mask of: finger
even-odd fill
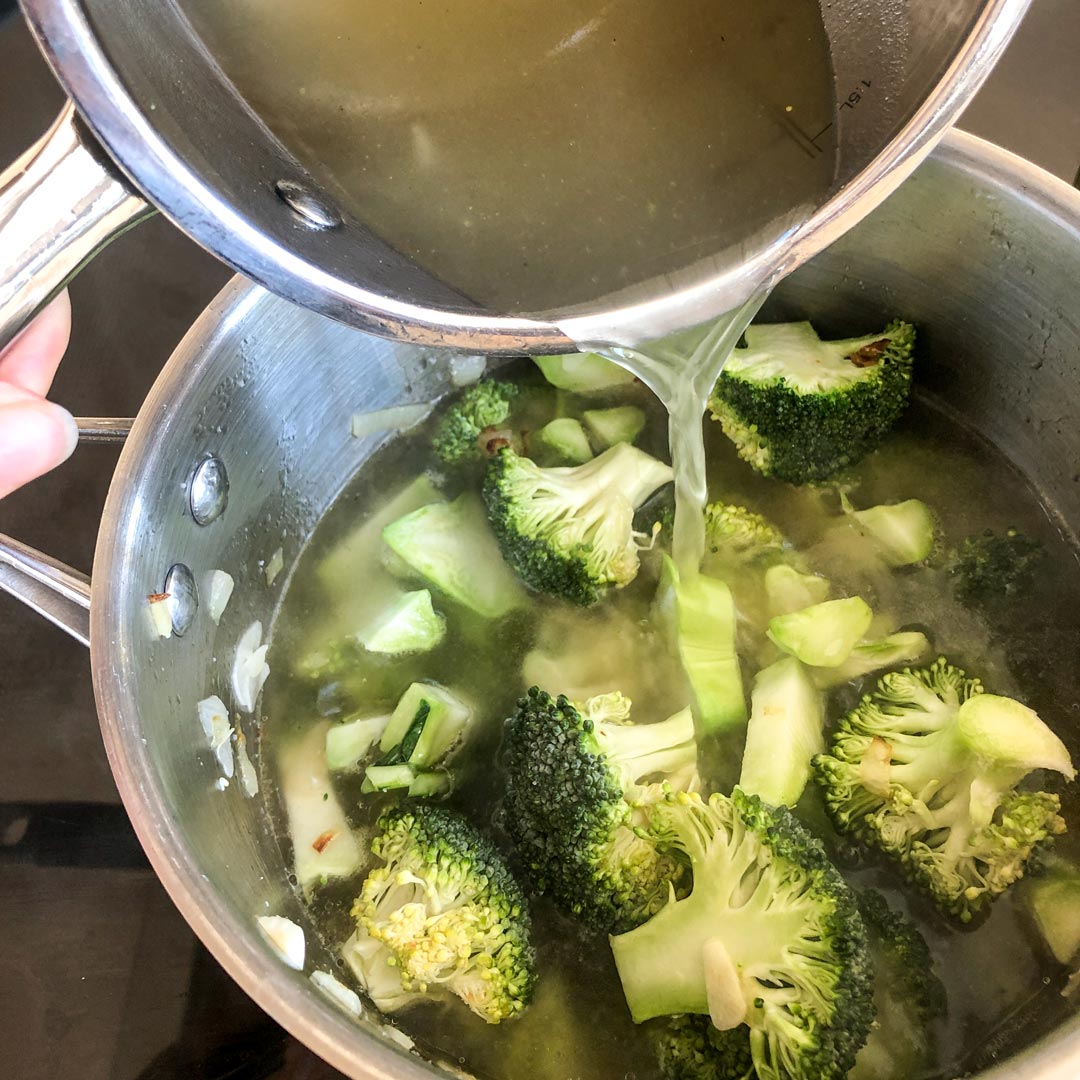
[[[0,498],[59,465],[71,455],[78,441],[78,431],[73,418],[64,408],[40,398],[0,404]]]
[[[64,289],[0,354],[0,380],[19,386],[39,396],[47,395],[58,365],[68,344],[71,326],[71,308],[68,293]]]

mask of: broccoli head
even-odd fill
[[[1037,568],[1044,555],[1042,544],[1012,527],[1001,536],[988,529],[981,535],[966,538],[953,555],[949,569],[953,577],[953,586],[956,596],[964,603],[982,605],[1023,592],[1030,586]]]
[[[710,411],[746,461],[763,474],[798,484],[824,480],[858,461],[881,441],[903,412],[908,401],[912,377],[913,326],[896,320],[879,335],[823,343],[809,323],[750,326],[746,332],[746,347],[733,350],[710,398]]]
[[[676,787],[692,787],[697,781],[693,719],[689,708],[658,724],[628,724],[629,701],[618,692],[593,698],[578,710],[564,697],[555,698],[533,686],[507,723],[504,743],[507,777],[503,822],[537,891],[550,895],[562,908],[601,931],[636,925],[663,906],[684,868],[674,856],[663,853],[640,829],[649,803],[663,796],[661,783],[643,783],[657,777]]]
[[[981,682],[940,658],[926,669],[891,672],[841,721],[833,739],[832,753],[816,756],[813,767],[835,826],[865,846],[875,847],[900,864],[907,876],[929,894],[941,910],[966,922],[1023,874],[1027,859],[1038,844],[1065,830],[1058,795],[1040,791],[1019,791],[1016,786],[1034,769],[1050,769],[1072,779],[1076,774],[1065,746],[1034,712],[1015,700],[984,693]]]
[[[652,1035],[662,1077],[666,1080],[748,1080],[756,1075],[750,1048],[749,1030],[745,1025],[726,1031],[716,1029],[706,1015],[682,1015],[659,1021]]]
[[[786,544],[783,534],[763,516],[740,505],[713,502],[705,507],[706,544],[710,552],[731,561],[754,559],[762,555],[780,553]]]
[[[736,788],[730,798],[714,793],[707,802],[694,793],[669,793],[651,808],[648,827],[660,844],[683,854],[692,866],[693,882],[689,896],[670,902],[645,924],[610,940],[632,1019],[639,1023],[657,1016],[704,1013],[721,1032],[747,1026],[751,1058],[759,1080],[843,1080],[866,1038],[873,1018],[872,977],[866,934],[854,894],[828,860],[822,846],[785,808],[773,808]]]
[[[385,811],[371,851],[386,864],[370,871],[352,908],[358,929],[345,947],[345,956],[377,1007],[390,1012],[430,995],[451,994],[460,998],[473,1012],[492,1024],[518,1015],[530,1001],[535,979],[535,956],[530,940],[530,919],[524,895],[495,847],[462,816],[434,803],[418,803]]]
[[[620,442],[592,460],[576,467],[542,468],[509,448],[500,449],[488,466],[483,492],[490,520],[505,559],[532,588],[585,606],[596,602],[608,586],[622,587],[633,581],[639,568],[638,545],[633,526],[634,510],[655,490],[673,479],[671,467],[628,444]]]
[[[438,458],[448,465],[481,458],[485,452],[480,440],[482,433],[505,423],[510,415],[512,403],[519,389],[515,384],[496,381],[482,381],[467,388],[444,415],[438,425],[433,440],[433,448]]]

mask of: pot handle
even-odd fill
[[[0,590],[9,593],[68,633],[83,645],[89,646],[90,577],[0,533]]]
[[[130,227],[156,212],[119,172],[78,117],[72,103],[68,102],[47,134],[0,175],[0,349],[101,249]]]

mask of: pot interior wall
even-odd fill
[[[366,1018],[360,1029],[322,1002],[303,976],[277,964],[255,929],[255,915],[281,912],[303,921],[261,795],[247,800],[235,779],[224,792],[215,788],[219,773],[197,720],[196,703],[212,693],[231,701],[229,678],[236,641],[255,618],[268,629],[304,541],[341,488],[386,436],[351,437],[352,414],[437,397],[452,386],[446,357],[370,338],[295,307],[239,280],[228,287],[184,341],[146,404],[113,486],[98,551],[93,616],[95,677],[106,739],[121,792],[157,868],[188,920],[243,986],[297,1035],[354,1076],[420,1076],[418,1060],[363,1036],[379,1026]],[[967,138],[955,138],[882,208],[780,287],[765,310],[768,318],[812,317],[826,335],[865,330],[901,313],[921,326],[923,387],[953,404],[1033,481],[1071,529],[1080,526],[1080,333],[1075,283],[1080,280],[1080,212],[1068,220],[1000,171],[1003,157]],[[217,627],[202,607],[183,638],[157,639],[150,633],[145,597],[161,590],[167,569],[180,561],[200,580],[213,568],[225,568],[236,579],[236,593]],[[211,452],[223,460],[231,480],[228,506],[212,525],[196,525],[189,508],[189,479],[196,464]],[[268,586],[264,566],[280,546],[286,570]],[[333,962],[308,935],[313,964],[331,970]],[[238,721],[254,744],[255,718],[241,715]]]

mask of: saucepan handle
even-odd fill
[[[0,591],[12,595],[68,633],[84,645],[89,645],[90,580],[88,576],[10,537],[0,534]],[[133,422],[130,418],[101,417],[81,417],[76,419],[81,442],[123,442],[130,430]]]
[[[84,264],[112,240],[155,210],[136,192],[94,140],[69,102],[46,135],[0,175],[0,348],[7,344],[34,314],[68,283]]]

